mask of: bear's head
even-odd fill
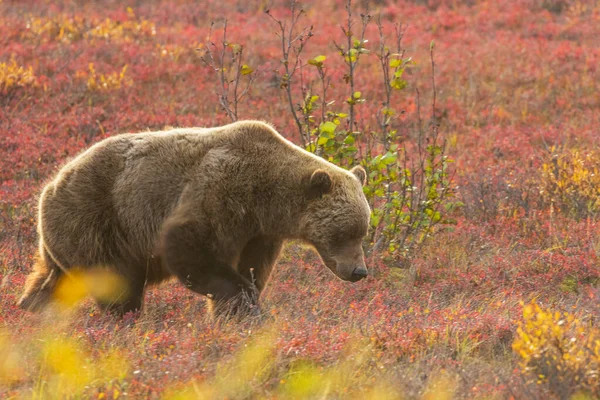
[[[310,176],[306,178],[306,195],[309,202],[301,223],[302,238],[313,245],[328,268],[342,280],[354,282],[366,277],[367,273],[362,246],[362,240],[366,236],[369,225],[370,215],[370,209],[362,189],[366,181],[366,171],[358,165],[349,171],[317,169],[311,172]]]

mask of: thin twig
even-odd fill
[[[285,21],[275,18],[268,9],[264,12],[278,25],[278,32],[275,34],[280,38],[281,42],[282,63],[284,69],[284,73],[281,78],[280,88],[285,89],[288,106],[296,124],[304,149],[310,141],[310,132],[306,130],[302,122],[298,116],[292,94],[293,78],[297,71],[302,68],[301,55],[308,41],[313,35],[313,26],[305,27],[301,29],[299,33],[296,33],[298,21],[305,14],[303,9],[297,10],[298,1],[292,0],[290,4],[291,18],[289,28]]]
[[[219,100],[220,105],[232,121],[237,121],[239,114],[239,106],[243,98],[248,95],[257,75],[255,71],[244,73],[243,54],[244,56],[244,46],[240,45],[232,45],[227,40],[227,28],[228,24],[227,19],[223,19],[223,36],[221,41],[220,48],[211,39],[215,22],[212,20],[209,31],[208,40],[205,46],[205,56],[202,57],[202,61],[216,73],[219,83],[215,90]],[[241,85],[242,79],[247,74],[248,79],[243,89]],[[231,48],[231,54],[228,59],[228,49]]]

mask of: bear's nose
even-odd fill
[[[367,269],[363,267],[358,267],[354,269],[351,276],[353,282],[359,281],[360,280],[366,277],[368,273]]]

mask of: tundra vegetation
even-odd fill
[[[600,47],[600,5],[597,1],[531,0],[276,1],[263,3],[234,1],[61,2],[0,2],[0,396],[18,398],[374,398],[488,398],[579,399],[600,397],[600,260],[600,111]],[[117,133],[161,129],[167,126],[214,126],[246,118],[267,120],[298,145],[346,169],[360,163],[369,173],[365,193],[372,207],[371,228],[364,247],[372,276],[356,284],[341,283],[326,270],[313,252],[298,243],[289,243],[262,298],[263,315],[236,321],[208,319],[204,300],[175,282],[148,290],[145,310],[119,318],[99,312],[86,294],[109,297],[116,278],[99,271],[77,274],[58,285],[54,307],[38,315],[24,312],[15,307],[35,250],[36,195],[60,164],[95,142]]]

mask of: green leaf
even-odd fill
[[[319,136],[323,138],[329,139],[334,138],[335,134],[328,132],[321,132]]]
[[[407,87],[407,82],[404,80],[400,78],[395,78],[390,82],[390,86],[395,89],[397,90],[401,90]]]
[[[241,75],[247,75],[251,74],[254,70],[254,69],[245,64],[241,67],[240,73],[241,71]]]
[[[435,145],[431,145],[427,146],[427,151],[430,155],[435,156],[441,154],[442,150],[443,149],[439,146]]]
[[[371,216],[371,226],[373,227],[377,227],[379,225],[380,217],[379,215],[375,215],[374,212]]]
[[[334,133],[337,126],[337,125],[332,122],[328,121],[327,122],[321,123],[320,126],[320,132],[323,134],[330,134],[330,135]]]
[[[356,62],[357,58],[357,53],[359,52],[355,49],[353,48],[349,50],[349,51],[345,57],[346,62]]]
[[[319,55],[313,59],[308,60],[308,64],[318,67],[322,67],[324,62],[326,59],[327,58],[323,55]]]
[[[355,143],[355,139],[354,136],[350,135],[348,135],[344,140],[344,142],[343,143],[347,145],[351,145]]]
[[[395,115],[395,111],[393,109],[389,108],[384,108],[382,111],[383,114],[388,116],[392,116]]]
[[[389,63],[391,68],[395,68],[399,67],[402,63],[402,60],[394,59],[392,61],[391,59]]]
[[[381,158],[381,162],[385,165],[389,165],[394,163],[397,159],[397,154],[389,152],[388,152]]]
[[[361,97],[361,92],[359,91],[355,91],[353,95],[354,99],[360,99]]]

